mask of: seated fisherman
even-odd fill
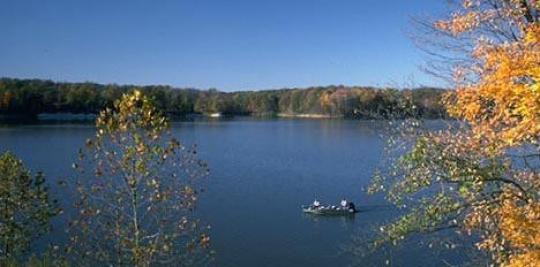
[[[353,202],[348,202],[348,207],[349,211],[355,212],[357,211]]]
[[[347,200],[346,199],[342,199],[340,205],[341,203],[341,206],[342,208],[346,208],[348,203],[347,204]]]
[[[317,200],[315,200],[312,205],[314,207],[312,208],[318,209],[320,206],[320,202]]]

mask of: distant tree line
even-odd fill
[[[222,92],[214,89],[206,90],[199,90],[191,88],[176,88],[161,85],[143,86],[120,85],[112,84],[54,82],[49,80],[1,78],[0,83],[0,114],[7,115],[35,116],[42,113],[77,113],[96,114],[105,107],[109,107],[125,93],[137,88],[154,100],[158,109],[172,116],[179,116],[191,114],[200,114],[221,113],[225,115],[250,115],[259,116],[285,114],[289,115],[304,114],[313,114],[353,118],[386,118],[390,116],[406,116],[406,109],[414,108],[416,115],[428,118],[444,117],[445,112],[440,100],[445,90],[435,88],[397,89],[385,88],[333,86],[257,91]]]

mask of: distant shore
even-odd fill
[[[200,120],[223,121],[243,119],[268,120],[279,119],[294,119],[325,120],[340,120],[344,119],[349,120],[387,120],[388,118],[351,117],[339,115],[300,113],[296,114],[292,113],[279,113],[271,114],[267,113],[263,114],[221,114],[217,116],[210,114],[202,114],[192,113],[190,114],[169,114],[169,118],[171,122],[186,121],[196,121]],[[93,123],[97,116],[96,114],[86,113],[44,113],[33,116],[11,114],[0,114],[0,124],[24,124],[57,123]],[[448,118],[425,118],[428,119],[450,119]]]
[[[330,118],[379,119],[413,115],[425,118],[444,118],[445,110],[440,101],[447,90],[427,87],[404,89],[335,85],[303,88],[289,88],[255,91],[240,91],[224,92],[213,89],[201,90],[190,88],[178,88],[162,85],[137,86],[109,84],[56,82],[48,80],[0,78],[0,115],[37,117],[43,114],[98,114],[102,110],[113,105],[124,94],[138,88],[148,96],[160,111],[172,117],[184,116],[188,117],[194,114],[216,118],[223,116],[243,116],[326,119]],[[70,119],[86,119],[84,115],[71,118]]]
[[[288,118],[303,118],[322,119],[334,119],[343,118],[346,116],[340,115],[318,114],[312,114],[302,113],[298,114],[294,113],[279,113],[275,116],[279,117]]]
[[[233,118],[270,118],[288,118],[311,119],[342,119],[346,116],[321,114],[308,114],[304,113],[300,114],[284,113],[279,113],[277,114],[253,114],[245,115],[221,114],[218,116],[214,114],[195,114],[175,115],[171,115],[170,118],[173,121],[194,120],[200,119],[223,120],[227,120]],[[0,122],[11,122],[26,123],[39,122],[56,121],[60,122],[63,121],[67,122],[76,121],[85,121],[90,122],[95,120],[97,114],[57,113],[43,113],[35,116],[17,115],[0,115]]]

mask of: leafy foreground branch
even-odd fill
[[[10,152],[6,152],[0,156],[0,266],[11,265],[25,259],[28,255],[32,242],[50,230],[50,219],[60,212],[55,201],[50,199],[48,189],[45,183],[45,179],[42,173],[32,174],[15,155]]]
[[[389,224],[382,227],[379,236],[374,243],[375,247],[388,243],[396,243],[414,233],[426,233],[455,227],[462,233],[476,236],[478,240],[476,247],[489,253],[494,264],[505,266],[538,266],[540,262],[540,160],[540,25],[539,21],[540,5],[538,1],[515,0],[477,1],[464,0],[461,7],[448,19],[436,22],[434,29],[448,38],[454,38],[457,45],[469,40],[473,48],[465,65],[455,65],[456,90],[445,97],[445,105],[449,114],[464,123],[459,126],[453,125],[441,130],[426,130],[418,127],[418,122],[404,122],[399,135],[391,139],[387,154],[392,166],[380,170],[374,179],[369,192],[385,192],[389,200],[399,206],[411,207],[406,214]]]
[[[73,165],[80,173],[77,183],[78,200],[75,205],[79,215],[70,222],[70,244],[68,250],[68,258],[79,264],[112,264],[117,266],[184,265],[201,264],[210,259],[209,238],[198,220],[193,219],[193,213],[201,188],[201,180],[208,172],[206,164],[196,158],[196,148],[186,148],[168,132],[169,123],[154,106],[151,100],[138,91],[125,95],[115,103],[114,108],[102,111],[96,121],[97,132],[95,138],[87,140],[86,148],[80,151],[79,163]]]

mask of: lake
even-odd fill
[[[206,191],[201,197],[197,211],[200,218],[211,226],[212,247],[217,253],[214,265],[222,266],[347,266],[357,259],[345,251],[344,247],[350,245],[354,236],[361,236],[377,229],[379,225],[393,218],[397,212],[380,196],[367,196],[363,190],[368,184],[374,170],[380,162],[384,141],[379,137],[383,128],[383,122],[343,120],[298,120],[290,119],[268,120],[240,119],[239,120],[174,122],[172,129],[173,134],[185,144],[197,144],[200,157],[209,164],[212,173],[207,179]],[[62,190],[55,187],[55,181],[72,176],[71,163],[76,157],[77,149],[84,145],[84,140],[94,134],[93,124],[52,124],[42,123],[31,125],[5,125],[0,128],[0,150],[11,150],[24,160],[31,169],[44,171],[50,182],[54,192],[64,205],[70,205],[62,200]],[[392,263],[397,266],[437,266],[442,264],[439,251],[429,251],[418,238],[391,254]],[[299,206],[310,203],[316,198],[325,203],[338,203],[341,198],[352,200],[363,211],[350,218],[334,218],[314,217],[302,213]],[[361,260],[362,266],[379,266],[385,261],[383,257],[372,257]],[[61,224],[57,223],[51,238],[61,238],[64,233]],[[456,263],[461,259],[451,253],[449,262]]]

